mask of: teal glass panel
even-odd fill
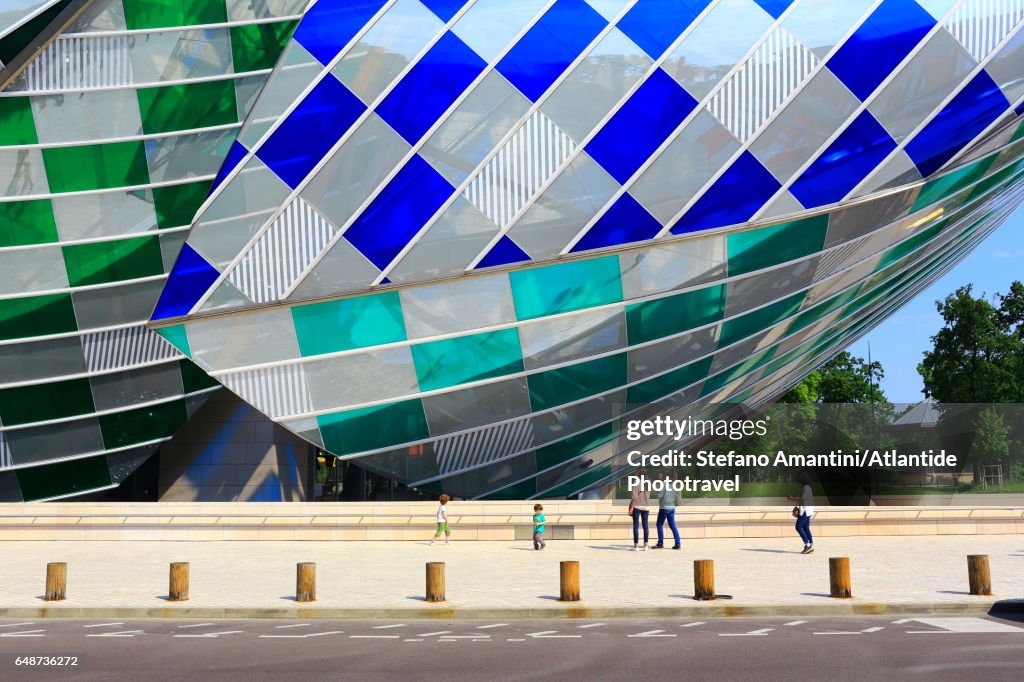
[[[763,228],[728,235],[728,271],[730,276],[744,274],[815,254],[823,248],[828,227],[828,215],[822,215],[802,220],[798,220]]]
[[[721,284],[705,288],[632,305],[626,307],[627,326],[629,343],[633,345],[675,334],[720,320],[724,315],[726,304],[726,286]]]
[[[319,303],[292,308],[292,316],[301,355],[306,357],[402,341],[407,339],[406,330],[398,292],[387,292],[380,294]]]
[[[105,446],[111,449],[154,440],[171,436],[188,418],[184,399],[176,401],[100,416],[100,424]]]
[[[617,255],[511,272],[510,277],[518,320],[524,320],[622,301],[622,291],[619,264]]]
[[[801,330],[817,322],[829,314],[845,305],[856,296],[859,287],[855,286],[823,303],[804,311],[795,317],[788,330],[791,333]]]
[[[1012,163],[978,182],[967,197],[967,201],[971,201],[979,197],[1000,185],[1007,186],[1015,184],[1014,180],[1018,179],[1011,180],[1011,178],[1024,164],[1024,159]]]
[[[764,330],[793,314],[799,309],[807,293],[802,291],[764,307],[724,322],[719,340],[719,347],[724,347]]]
[[[0,340],[31,337],[77,331],[75,314],[70,294],[51,295],[0,300]]]
[[[877,272],[899,260],[935,237],[948,225],[948,221],[942,221],[906,239],[887,250],[876,266],[873,272]]]
[[[110,486],[111,482],[106,457],[98,456],[17,470],[17,478],[25,501],[40,500],[71,495]]]
[[[921,190],[911,209],[912,213],[927,207],[953,194],[981,178],[994,161],[996,155],[991,155],[974,163],[926,183]]]
[[[528,376],[531,404],[536,412],[598,394],[624,385],[627,380],[627,357],[625,353],[618,354]]]
[[[336,455],[345,455],[383,448],[424,439],[430,436],[422,405],[419,400],[404,401],[332,414],[318,416],[317,419],[326,450]]]
[[[614,439],[616,435],[614,424],[610,423],[580,433],[548,446],[543,447],[536,450],[537,471],[542,471],[566,462]]]
[[[156,332],[183,354],[191,358],[192,354],[187,335],[186,329],[184,325],[175,325],[156,329]]]
[[[597,467],[582,475],[548,490],[543,492],[545,498],[556,498],[570,495],[576,492],[584,489],[608,476],[612,473],[612,466],[610,462],[597,466]]]
[[[491,500],[523,500],[528,499],[536,494],[536,479],[530,478],[519,483],[487,495],[480,499]]]
[[[501,330],[412,346],[412,352],[421,391],[435,390],[463,383],[495,377],[524,370],[517,328]]]
[[[94,408],[89,379],[77,379],[75,380],[63,381],[4,389],[0,390],[0,422],[7,426],[60,419],[93,412]]]
[[[707,379],[703,387],[701,395],[706,396],[739,379],[752,372],[767,362],[771,360],[779,346],[773,346],[753,355],[735,366]]]
[[[678,368],[660,376],[641,382],[629,387],[627,391],[627,402],[636,405],[647,404],[662,399],[679,391],[688,386],[698,383],[706,377],[710,369],[713,360],[710,356],[704,359]]]

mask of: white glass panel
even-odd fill
[[[37,149],[7,150],[0,148],[0,185],[5,196],[22,196],[48,193],[49,189],[41,151]]]
[[[409,288],[400,291],[401,302],[408,336],[413,339],[465,331],[515,321],[515,312],[509,280],[505,273]]]
[[[371,401],[389,399],[418,393],[418,385],[410,348],[404,346],[393,348],[383,349],[305,363],[303,367],[315,410],[332,410]]]
[[[489,62],[493,61],[514,38],[528,25],[547,3],[547,0],[519,0],[513,3],[508,0],[477,0],[453,27],[452,31],[479,55]]]
[[[187,333],[194,358],[206,368],[217,370],[232,369],[257,364],[297,358],[299,353],[290,309],[278,308],[249,313],[198,320],[187,325]]]
[[[156,217],[150,192],[110,192],[106,193],[69,196],[56,196],[51,200],[58,231],[62,240],[75,240],[114,235],[123,235],[145,232],[156,228]]]
[[[61,249],[59,246],[41,246],[36,248],[13,250],[0,249],[0,294],[22,294],[64,288],[68,286],[68,281]]]
[[[585,312],[552,319],[544,319],[521,326],[519,332],[525,367],[530,369],[582,358],[624,347],[626,343],[625,317],[622,310]]]
[[[130,49],[135,81],[140,84],[171,80],[179,80],[222,75],[231,71],[232,55],[228,28],[189,30],[133,34],[134,41]]]
[[[181,395],[183,391],[181,375],[177,363],[167,363],[162,365],[110,374],[91,377],[90,382],[96,410],[105,410],[132,406],[136,404]]]
[[[144,142],[151,181],[155,183],[171,181],[200,176],[216,175],[223,163],[224,158],[236,136],[235,128],[213,132],[173,136],[149,139]]]
[[[288,300],[295,301],[315,299],[322,297],[366,289],[381,272],[346,240],[341,237],[302,280]]]
[[[783,28],[793,34],[819,57],[824,56],[857,25],[876,0],[800,0],[782,23]],[[939,0],[945,2],[949,0]]]
[[[72,95],[34,96],[30,98],[38,139],[42,143],[83,141],[135,136],[142,133],[138,102],[134,89],[91,92],[87,91]]]
[[[725,276],[725,265],[727,257],[726,239],[723,235],[708,238],[692,239],[641,250],[628,251],[619,255],[624,298],[628,300],[714,280]]]

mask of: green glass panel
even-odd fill
[[[47,383],[0,390],[0,422],[7,426],[45,421],[92,413],[94,409],[89,379],[76,379],[72,380]]]
[[[25,501],[40,500],[71,495],[110,486],[111,482],[106,457],[97,456],[17,470],[17,478]]]
[[[155,331],[161,335],[164,339],[185,355],[191,358],[192,354],[187,335],[185,326],[180,324],[172,326],[159,328]]]
[[[45,148],[42,152],[51,191],[56,192],[68,192],[146,184],[150,182],[143,141],[131,141],[107,144]]]
[[[151,134],[170,132],[237,123],[238,119],[235,97],[235,81],[230,79],[157,87],[139,88],[137,94],[144,133]]]
[[[932,239],[948,226],[948,221],[941,221],[922,231],[906,239],[887,250],[879,262],[875,267],[874,272],[878,272],[909,254]]]
[[[83,286],[148,277],[163,274],[163,266],[159,240],[156,236],[143,237],[123,240],[63,246],[63,253],[70,286]]]
[[[740,275],[811,255],[820,251],[824,246],[828,225],[828,215],[823,215],[801,220],[793,221],[773,226],[728,235],[728,271],[730,276]]]
[[[300,352],[305,357],[407,340],[406,330],[398,292],[388,292],[380,294],[326,302],[292,308],[292,315]]]
[[[76,320],[70,294],[56,294],[52,295],[0,300],[0,340],[57,334],[77,331]]]
[[[719,340],[719,348],[724,347],[764,330],[779,322],[797,311],[806,296],[806,292],[799,292],[769,305],[723,323],[722,330]]]
[[[326,449],[335,455],[344,455],[383,448],[429,438],[429,433],[423,409],[419,400],[404,401],[332,414],[318,416],[317,419]]]
[[[484,496],[480,499],[489,500],[521,500],[528,499],[536,494],[536,479],[531,478],[495,492]]]
[[[1024,137],[1024,122],[1022,122],[1017,128],[1012,137],[1010,141],[1013,142]]]
[[[235,73],[269,69],[275,66],[283,49],[288,42],[297,24],[295,21],[281,22],[235,26],[230,29],[234,69]]]
[[[185,393],[192,393],[206,389],[215,387],[220,385],[219,382],[194,363],[187,360],[180,361],[180,367],[184,390]]]
[[[994,161],[996,155],[993,154],[972,164],[926,183],[922,188],[911,210],[912,213],[938,202],[981,178]]]
[[[578,400],[622,386],[627,382],[627,357],[625,353],[614,355],[532,375],[528,379],[532,407],[535,412]]]
[[[614,439],[616,434],[614,424],[609,423],[580,433],[553,444],[539,448],[535,452],[538,471],[543,471],[568,461]]]
[[[154,440],[171,436],[188,418],[186,407],[184,400],[176,400],[171,402],[100,416],[100,424],[105,446],[111,449]]]
[[[628,306],[626,310],[627,326],[629,343],[633,345],[675,334],[720,320],[724,315],[726,303],[726,286],[721,284],[705,288]]]
[[[123,0],[127,29],[138,29],[224,23],[228,21],[225,0]]]
[[[17,201],[0,203],[0,248],[5,247],[58,242],[58,236],[50,199],[41,200]]]
[[[612,471],[611,463],[606,463],[598,466],[585,474],[570,480],[543,493],[545,498],[555,498],[570,495],[591,485],[610,475]]]
[[[973,200],[979,197],[1000,185],[1008,186],[1014,183],[1008,181],[1024,164],[1024,158],[1008,165],[977,183],[968,197],[967,201]]]
[[[647,404],[664,398],[704,379],[709,371],[713,360],[711,356],[676,369],[662,375],[631,386],[627,391],[627,402],[634,405]]]
[[[412,353],[421,391],[427,391],[444,388],[462,383],[495,377],[524,370],[517,328],[503,330],[444,340],[413,346]]]
[[[158,227],[162,229],[176,227],[189,226],[202,203],[208,196],[212,180],[203,181],[152,188]]]
[[[512,272],[510,277],[518,320],[524,320],[622,301],[622,290],[618,256],[604,257]]]
[[[0,99],[0,146],[32,144],[37,144],[38,141],[29,99],[28,97],[5,97]]]

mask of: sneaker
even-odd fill
[[[808,554],[812,552],[813,552],[813,550],[812,546],[808,545],[806,546],[805,546],[801,553],[802,554]]]
[[[432,539],[428,544],[431,546],[433,546],[435,543]]]
[[[652,545],[651,549],[660,549],[664,548],[662,544],[657,544],[653,546]]]
[[[646,544],[642,546],[642,551],[646,552],[647,550],[648,552],[648,547]]]
[[[676,545],[671,548],[674,550],[681,550],[681,546],[680,545]]]
[[[640,551],[639,545],[635,544],[633,548],[633,551],[636,552]]]
[[[445,545],[449,545],[451,544],[450,541],[446,540],[445,543]]]

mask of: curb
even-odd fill
[[[734,605],[706,603],[701,606],[602,607],[574,606],[537,608],[463,607],[440,605],[428,608],[236,608],[178,607],[174,608],[88,607],[0,607],[0,618],[32,619],[226,619],[353,620],[463,620],[624,619],[759,617],[798,617],[944,615],[1024,614],[1024,600],[983,601],[958,603],[940,602],[904,602],[898,603],[860,602],[855,600],[824,604]]]

